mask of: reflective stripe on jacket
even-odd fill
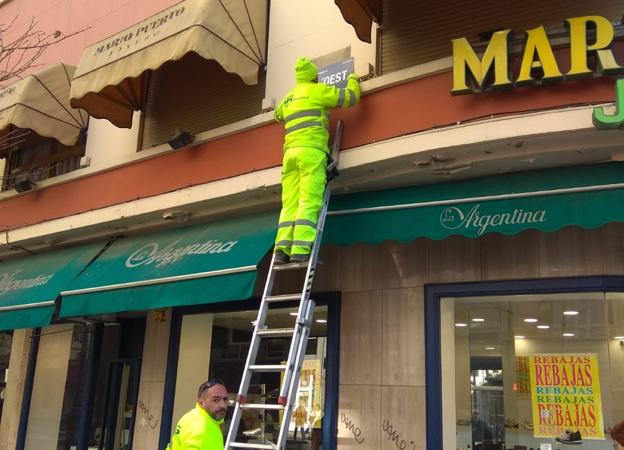
[[[346,88],[341,89],[321,83],[309,82],[298,83],[284,98],[275,109],[274,116],[276,120],[285,122],[285,134],[284,151],[290,148],[301,147],[311,147],[328,152],[329,126],[329,116],[328,109],[336,107],[350,107],[356,105],[359,101],[361,92],[357,76],[353,74],[349,76]]]
[[[179,420],[174,434],[167,450],[224,450],[223,434],[220,427],[223,421],[218,421],[214,419],[197,403],[195,408],[187,413]]]

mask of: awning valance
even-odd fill
[[[258,69],[265,61],[267,10],[267,0],[185,0],[135,25],[89,47],[83,53],[71,86],[71,105],[84,109],[97,118],[106,118],[117,126],[130,128],[133,111],[143,108],[144,73],[149,70],[155,70],[168,61],[178,60],[191,51],[206,59],[216,60],[226,71],[239,75],[246,84],[257,84]]]
[[[8,128],[13,127],[32,130],[41,136],[55,139],[67,146],[74,145],[78,140],[81,130],[86,127],[87,121],[86,112],[71,108],[69,103],[70,83],[76,68],[59,63],[29,75],[5,88],[0,88],[0,136],[5,136]]]
[[[276,212],[271,212],[162,232],[117,240],[73,282],[62,294],[60,317],[82,316],[229,301],[247,299],[252,295],[255,283],[257,265],[270,248],[274,240],[277,217]]]
[[[371,29],[373,21],[381,25],[383,7],[382,0],[334,0],[340,10],[346,22],[350,24],[354,27],[356,34],[361,41],[367,42],[371,43]]]
[[[0,330],[38,327],[48,325],[55,310],[55,301],[61,291],[66,288],[70,283],[88,264],[97,254],[102,247],[102,243],[75,248],[71,248],[0,262]]]
[[[324,242],[346,245],[358,242],[377,243],[387,240],[410,241],[420,237],[443,239],[453,235],[475,238],[495,232],[512,236],[530,228],[545,232],[556,231],[565,226],[574,225],[586,228],[595,228],[611,222],[624,222],[624,164],[615,162],[590,166],[541,170],[482,178],[474,180],[343,195],[332,198],[324,238]]]

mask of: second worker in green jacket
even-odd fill
[[[170,443],[166,450],[224,450],[223,434],[221,428],[228,408],[228,392],[222,380],[211,379],[201,385],[198,390],[196,407],[185,414],[178,422]]]
[[[316,227],[326,182],[326,172],[329,150],[328,146],[329,134],[329,109],[336,107],[353,107],[359,102],[361,92],[357,74],[349,75],[346,88],[340,89],[317,82],[318,72],[316,67],[308,58],[302,57],[297,60],[295,67],[296,86],[285,96],[275,109],[274,117],[278,121],[285,123],[285,135],[282,180],[282,206],[275,245],[275,261],[278,263],[307,261],[316,236]]]

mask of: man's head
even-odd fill
[[[473,409],[472,412],[472,419],[474,423],[480,419],[480,413],[477,409]]]
[[[218,420],[224,419],[228,405],[228,393],[223,381],[215,379],[211,379],[201,385],[198,390],[198,403],[213,419]]]
[[[296,62],[294,69],[295,69],[295,77],[297,82],[311,82],[317,80],[318,72],[316,65],[309,60],[308,58],[304,57],[300,57]]]

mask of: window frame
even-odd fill
[[[425,285],[425,348],[426,404],[426,449],[443,449],[442,373],[441,362],[441,325],[440,306],[442,298],[451,297],[455,298],[481,296],[531,294],[575,293],[584,292],[621,292],[624,288],[624,276],[595,276],[589,277],[554,278],[449,284]]]
[[[74,146],[66,146],[53,138],[41,136],[33,131],[23,129],[27,141],[14,144],[8,144],[12,147],[7,151],[4,170],[0,175],[0,193],[13,189],[17,178],[22,177],[37,182],[53,178],[80,169],[80,160],[86,153],[86,140],[83,135]],[[32,166],[24,170],[24,166],[13,167],[16,159],[29,150],[34,152]],[[75,166],[64,172],[51,174],[58,164],[73,160]],[[40,155],[44,150],[49,153],[44,157]]]

